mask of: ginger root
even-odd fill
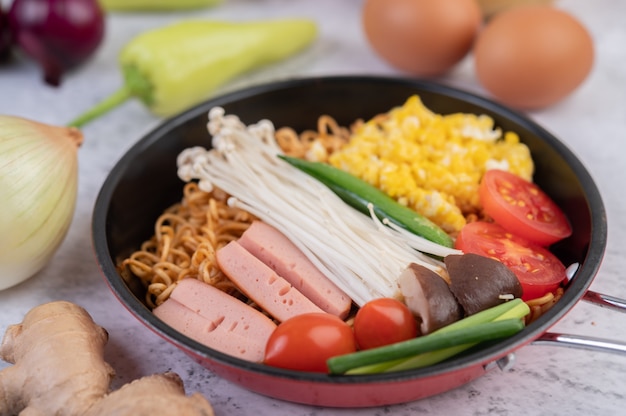
[[[111,366],[104,361],[104,347],[109,337],[105,329],[96,324],[85,309],[71,302],[57,301],[37,306],[27,313],[22,323],[8,327],[0,347],[0,358],[14,365],[0,371],[0,416],[26,415],[33,416],[53,415],[82,416],[111,415],[142,415],[177,414],[211,416],[215,414],[209,402],[199,393],[186,397],[182,381],[178,375],[172,372],[147,376],[129,383],[114,392],[109,391],[114,372]]]
[[[95,404],[87,414],[87,416],[106,415],[144,415],[148,416],[161,415],[194,415],[213,416],[213,409],[201,394],[197,393],[186,397],[182,380],[176,373],[168,372],[166,373],[146,376],[128,383]]]

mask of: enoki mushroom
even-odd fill
[[[347,205],[324,185],[277,157],[282,151],[275,139],[275,130],[271,122],[264,120],[246,127],[235,115],[225,115],[223,108],[215,107],[209,113],[208,131],[212,136],[213,148],[209,150],[199,147],[186,149],[178,156],[178,175],[183,181],[199,180],[198,186],[209,193],[215,187],[230,194],[229,204],[245,210],[281,231],[324,273],[331,279],[359,305],[377,297],[395,297],[398,291],[396,279],[410,263],[417,263],[445,276],[443,264],[415,250],[400,233],[363,215]]]

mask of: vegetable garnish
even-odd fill
[[[567,277],[565,267],[559,259],[546,248],[530,242],[525,239],[507,231],[498,224],[481,221],[477,221],[468,224],[463,228],[457,237],[455,244],[456,247],[466,253],[473,253],[499,260],[514,272],[523,288],[522,299],[527,300],[538,298],[556,289]]]
[[[522,318],[530,312],[527,305],[519,299],[499,305],[463,319],[430,334],[394,344],[330,358],[327,363],[331,374],[366,374],[385,371],[395,371],[403,369],[415,368],[436,363],[452,356],[478,343],[510,336],[522,330],[525,325]]]
[[[387,218],[392,222],[418,235],[443,246],[453,247],[453,240],[444,230],[414,210],[400,204],[383,192],[361,179],[331,165],[318,162],[312,162],[302,159],[284,156],[279,156],[287,162],[317,179],[331,189],[347,203],[358,210],[369,215],[368,204],[373,204],[375,214],[381,219]]]
[[[402,302],[393,298],[379,298],[368,302],[359,309],[354,317],[353,327],[354,333],[358,347],[362,350],[374,348],[399,342],[414,338],[418,335],[417,322],[410,309]],[[444,281],[438,277],[442,282]]]
[[[0,115],[0,189],[2,189],[2,210],[0,210],[0,290],[14,285],[33,275],[43,267],[52,256],[64,238],[73,217],[78,185],[78,170],[77,151],[83,139],[81,132],[74,128],[56,127],[17,117]]]
[[[273,124],[266,120],[247,127],[234,115],[225,116],[223,108],[215,107],[209,113],[209,131],[213,138],[213,147],[210,151],[199,147],[186,149],[178,157],[179,177],[185,181],[198,179],[200,188],[209,191],[215,187],[221,189],[234,197],[229,200],[230,205],[244,209],[282,232],[330,279],[359,305],[376,298],[394,296],[398,293],[397,278],[410,263],[418,263],[438,273],[442,272],[442,263],[413,249],[400,234],[381,231],[378,224],[347,205],[323,184],[277,157],[282,152],[275,140]]]
[[[520,319],[509,319],[479,324],[470,328],[455,329],[448,332],[438,332],[398,343],[372,349],[364,350],[347,355],[330,358],[327,363],[331,373],[338,374],[344,373],[350,369],[383,361],[388,361],[465,344],[471,344],[511,336],[524,328],[524,322]]]
[[[354,334],[351,327],[345,322],[336,316],[325,313],[305,313],[293,317],[281,323],[271,335],[267,343],[264,363],[271,366],[295,370],[328,373],[327,361],[329,357],[355,352],[357,347]]]
[[[122,49],[119,59],[125,83],[120,89],[104,100],[72,121],[68,125],[79,127],[104,114],[133,97],[139,98],[154,114],[161,116],[171,116],[207,98],[216,88],[242,73],[285,59],[308,46],[316,38],[317,30],[315,22],[304,19],[287,19],[283,20],[250,22],[185,21],[143,33],[132,40]]]
[[[436,351],[425,353],[403,360],[388,368],[384,371],[398,371],[424,367],[430,365],[440,362],[472,347],[477,344],[464,344]],[[530,312],[529,306],[518,298],[498,306],[508,308],[498,316],[492,320],[492,322],[517,318],[523,320]],[[469,319],[481,313],[478,313],[441,329],[439,331],[449,331],[465,327],[469,328],[478,322]],[[479,317],[481,320],[486,318]],[[486,309],[484,312],[490,311]],[[496,307],[489,309],[495,309]]]
[[[565,214],[553,200],[535,184],[509,172],[495,169],[487,171],[483,176],[479,189],[480,200],[486,213],[505,229],[510,232],[542,246],[548,246],[571,235],[572,229]]]

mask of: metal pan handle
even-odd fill
[[[589,302],[601,307],[604,307],[621,312],[626,312],[626,300],[603,294],[593,291],[588,290],[584,295],[582,299]]]
[[[626,342],[623,342],[592,337],[548,332],[532,342],[533,345],[554,345],[581,349],[599,351],[626,355]],[[626,300],[607,295],[592,291],[588,291],[583,295],[582,299],[598,306],[621,312],[626,313]]]

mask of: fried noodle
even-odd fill
[[[342,148],[349,141],[355,127],[363,123],[360,119],[350,128],[340,126],[333,117],[327,115],[323,115],[318,118],[317,126],[317,130],[306,130],[299,134],[293,129],[289,127],[284,127],[276,130],[275,135],[277,143],[285,153],[289,156],[325,162],[330,154]]]
[[[239,238],[256,217],[243,210],[228,206],[226,202],[229,195],[217,188],[209,193],[200,190],[196,183],[190,182],[184,186],[183,195],[181,202],[169,208],[156,221],[154,235],[119,265],[121,274],[130,273],[140,279],[146,288],[146,304],[151,308],[158,306],[167,299],[178,281],[187,277],[196,278],[238,298],[246,300],[244,296],[230,280],[222,273],[217,264],[215,256],[216,251],[231,241]]]

